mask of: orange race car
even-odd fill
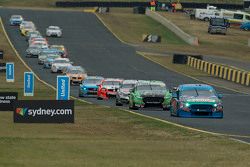
[[[70,82],[73,86],[73,84],[78,84],[82,83],[82,82],[87,76],[87,74],[85,70],[80,66],[73,66],[69,67],[68,69],[66,69],[64,73],[69,77],[70,77]]]

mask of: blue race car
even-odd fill
[[[183,84],[185,85],[181,85],[172,92],[171,106],[170,109],[171,116],[184,117],[197,117],[218,118],[223,118],[223,109],[222,100],[221,102],[222,95],[218,94],[217,93],[213,87],[208,85],[202,84]]]
[[[81,82],[83,83],[81,85],[80,83],[79,90],[79,97],[89,96],[93,95],[97,95],[97,93],[98,87],[104,79],[103,77],[97,76],[89,76]]]
[[[24,18],[20,15],[12,15],[10,19],[9,18],[10,25],[20,25],[22,23],[23,19]]]
[[[240,29],[247,31],[249,31],[250,29],[250,22],[244,22],[246,23],[242,23],[240,27]]]

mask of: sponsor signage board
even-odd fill
[[[57,94],[56,99],[59,100],[69,100],[70,94],[70,78],[67,76],[63,76],[64,75],[60,76],[57,76]]]
[[[6,63],[6,81],[9,82],[14,82],[14,63]]]
[[[34,96],[34,76],[33,72],[25,72],[24,75],[24,96]]]
[[[15,102],[14,117],[14,122],[17,123],[74,123],[74,101],[72,100],[20,100]]]
[[[14,104],[18,99],[18,93],[16,92],[0,92],[0,111],[14,111],[15,107],[14,109]]]

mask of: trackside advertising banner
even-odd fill
[[[14,106],[15,103],[18,99],[18,93],[16,92],[0,92],[0,111],[13,111],[15,109]]]
[[[16,101],[15,105],[14,116],[14,122],[17,123],[74,123],[74,101],[72,100],[19,100],[21,101]]]

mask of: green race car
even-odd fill
[[[168,89],[166,87],[165,83],[164,83],[160,81],[138,81],[138,82],[131,91],[129,97],[129,108],[132,109],[136,109],[140,108],[145,107],[148,105],[160,105],[163,109],[168,110],[170,106],[170,103],[172,95]]]

